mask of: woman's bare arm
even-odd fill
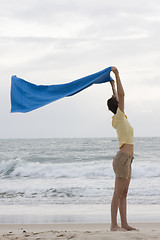
[[[120,101],[118,99],[118,97],[115,85],[115,81],[113,80],[110,81],[110,83],[112,88],[113,96],[118,100],[116,101]]]
[[[116,67],[111,67],[111,69],[114,73],[116,78],[117,90],[118,99],[119,103],[119,107],[122,112],[124,112],[124,98],[125,94],[124,91],[120,78],[119,73]]]

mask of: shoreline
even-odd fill
[[[33,205],[0,205],[0,224],[41,224],[74,223],[110,223],[110,204],[99,204],[87,205],[79,204],[75,205],[38,205],[37,206]],[[132,223],[137,222],[148,223],[146,222],[160,223],[160,214],[159,216],[160,209],[160,205],[128,205],[127,210],[128,222]],[[120,216],[118,211],[117,219],[120,223]]]

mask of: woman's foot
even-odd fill
[[[130,226],[127,224],[125,225],[121,225],[123,229],[127,229],[125,230],[130,231],[139,230],[135,228]]]
[[[125,231],[127,230],[123,228],[118,226],[119,225],[113,225],[115,226],[111,225],[110,230],[111,231]]]

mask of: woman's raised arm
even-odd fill
[[[124,98],[125,94],[124,91],[120,78],[118,70],[116,67],[111,67],[111,69],[115,75],[117,88],[117,92],[119,104],[118,105],[121,111],[124,112]]]

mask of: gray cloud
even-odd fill
[[[134,13],[143,15],[157,13],[158,15],[159,9],[159,0],[147,1],[144,0],[134,1],[131,2],[126,0],[119,1],[115,0],[111,1],[102,0],[98,1],[88,0],[83,0],[79,1],[69,0],[61,1],[63,0],[44,0],[17,0],[13,1],[7,0],[1,3],[2,5],[1,11],[3,15],[5,9],[5,15],[30,20],[28,21],[32,21],[37,18],[40,21],[46,19],[51,20],[49,19],[54,19],[55,14],[59,18],[65,13],[73,15],[74,13],[76,14],[80,13],[80,14],[97,18],[100,15],[109,15],[113,16],[119,13],[123,13],[132,14]]]
[[[105,103],[107,97],[111,95],[111,90],[109,85],[97,86],[82,92],[71,98],[64,99],[60,101],[28,114],[21,115],[17,114],[9,115],[9,108],[10,104],[9,99],[10,77],[13,73],[25,79],[38,84],[50,84],[70,81],[84,76],[102,69],[113,64],[119,67],[120,73],[126,92],[126,108],[133,120],[138,136],[147,134],[140,129],[140,124],[148,118],[156,127],[157,111],[160,99],[158,91],[160,76],[159,77],[160,47],[159,43],[160,37],[159,29],[160,27],[160,2],[157,0],[150,1],[142,0],[130,1],[124,0],[120,1],[116,0],[111,1],[103,0],[83,0],[79,1],[75,0],[6,0],[1,2],[0,15],[0,50],[1,54],[0,59],[1,68],[0,91],[0,109],[2,114],[1,123],[9,127],[2,129],[0,137],[26,137],[38,137],[97,136],[112,136],[113,132],[110,125],[111,116],[106,112]],[[47,126],[41,129],[42,121],[47,122]],[[153,130],[147,133],[149,137],[158,130]],[[136,115],[137,111],[142,116],[140,121]],[[152,111],[152,120],[150,114],[150,108]],[[147,104],[146,111],[142,111]],[[65,116],[65,123],[63,120]]]

